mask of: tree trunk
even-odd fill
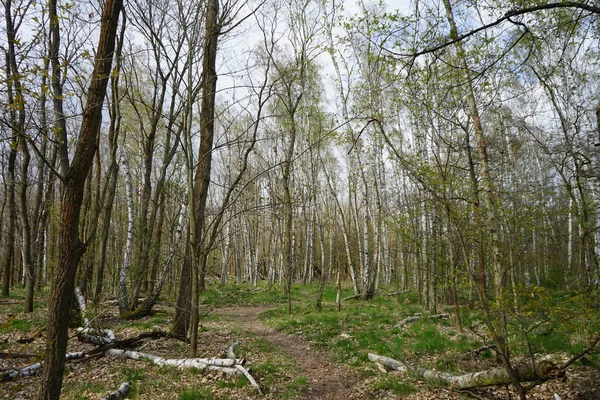
[[[127,236],[123,261],[119,270],[119,313],[122,315],[129,310],[129,303],[127,285],[128,272],[131,262],[133,241],[134,239],[134,218],[133,191],[131,181],[131,175],[127,158],[129,157],[125,155],[123,162],[125,173],[125,179],[126,199],[128,219],[127,232]]]
[[[477,143],[478,154],[486,217],[485,230],[489,232],[494,282],[494,296],[500,302],[505,290],[504,272],[502,267],[499,240],[499,230],[500,224],[498,207],[495,200],[494,189],[489,167],[486,140],[481,122],[474,91],[473,82],[470,75],[465,53],[461,42],[457,40],[458,33],[450,0],[443,0],[447,18],[450,28],[450,38],[456,41],[455,45],[458,61],[461,65],[466,83],[466,97],[473,124],[473,129]],[[488,326],[493,335],[498,347],[498,354],[502,360],[509,376],[514,377],[513,382],[522,400],[526,398],[524,390],[514,375],[514,371],[510,363],[510,357],[507,340],[506,321],[506,311],[502,310],[497,311],[498,316],[490,314],[486,304],[487,299],[481,293],[480,298],[485,308],[488,319]]]
[[[191,321],[191,293],[192,289],[191,285],[192,273],[192,259],[190,246],[186,245],[185,248],[183,262],[179,279],[179,286],[176,303],[173,329],[173,333],[177,335],[186,336],[189,330]],[[189,225],[187,228],[187,239],[185,243],[190,243],[189,230]]]
[[[17,212],[15,194],[16,188],[15,184],[16,170],[16,164],[18,140],[18,132],[13,129],[10,145],[10,149],[8,159],[6,194],[7,200],[8,229],[5,238],[4,262],[3,267],[3,276],[2,297],[8,297],[10,293],[11,279],[11,274],[15,259],[14,255],[16,223]],[[7,53],[6,67],[8,84],[10,85],[12,81],[10,74],[11,68],[10,56]],[[7,1],[5,5],[8,13],[7,20],[7,25],[10,15],[10,1]],[[14,120],[15,118],[12,114],[10,119]]]
[[[102,116],[102,107],[111,70],[119,15],[123,4],[122,0],[106,0],[103,13],[98,45],[92,74],[93,78],[89,86],[86,105],[83,114],[80,132],[72,163],[68,165],[68,157],[64,162],[62,172],[66,169],[62,183],[62,203],[60,217],[61,222],[58,260],[50,296],[49,305],[48,327],[44,374],[38,396],[38,400],[59,400],[61,391],[68,334],[68,321],[74,295],[75,277],[79,261],[85,250],[85,245],[80,241],[78,231],[84,185],[96,152]],[[57,0],[50,0],[52,34],[58,34],[59,30],[56,8]],[[53,76],[56,72],[55,68],[61,68],[53,62]],[[58,42],[54,40],[53,45],[58,51]]]

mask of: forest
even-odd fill
[[[223,399],[514,398],[594,399],[600,397],[600,9],[598,1],[499,0],[418,0],[397,2],[380,0],[136,0],[70,1],[2,0],[0,103],[0,398],[70,399],[107,398]]]

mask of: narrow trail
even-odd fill
[[[309,388],[307,393],[302,398],[306,399],[345,400],[364,397],[359,396],[354,385],[358,382],[357,375],[348,366],[330,361],[329,355],[311,347],[310,344],[297,337],[278,332],[262,323],[258,318],[259,314],[270,309],[272,307],[232,307],[219,309],[218,312],[223,320],[234,323],[243,329],[253,333],[267,340],[277,347],[284,353],[293,359],[303,371],[303,375],[307,378]]]

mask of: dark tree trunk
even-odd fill
[[[83,114],[80,134],[71,166],[63,165],[67,170],[67,174],[62,177],[62,201],[60,217],[61,225],[58,260],[50,296],[46,352],[44,366],[44,373],[38,399],[42,400],[59,400],[61,391],[68,337],[68,321],[74,295],[75,278],[78,264],[85,251],[85,245],[81,242],[78,232],[81,207],[85,182],[91,168],[96,151],[102,116],[102,108],[112,65],[119,14],[123,5],[123,0],[106,0],[104,7],[97,51],[85,108]],[[51,0],[50,4],[53,33],[58,34],[59,30],[56,12],[56,0]]]
[[[19,211],[22,233],[22,260],[25,268],[26,284],[25,312],[33,312],[33,302],[34,274],[31,259],[31,236],[30,223],[27,206],[27,194],[28,172],[30,157],[24,131],[25,127],[25,100],[23,94],[23,89],[19,73],[15,45],[17,38],[17,29],[12,18],[12,1],[8,0],[4,3],[5,7],[5,24],[7,39],[6,62],[6,70],[7,78],[6,85],[8,101],[10,105],[11,147],[9,158],[9,200],[10,208],[9,239],[7,243],[7,254],[5,268],[6,277],[10,276],[10,261],[14,258],[16,202],[14,197],[16,189],[15,180],[16,145],[22,155],[19,191]],[[5,295],[8,295],[9,284],[2,288],[6,288]]]
[[[5,242],[3,271],[2,294],[3,297],[8,297],[10,293],[11,277],[12,267],[15,259],[14,254],[15,238],[16,216],[15,183],[16,155],[17,157],[16,144],[16,137],[12,137],[8,161],[7,194],[7,208],[6,212],[8,217],[8,229],[5,238],[6,242]]]
[[[216,66],[217,46],[221,28],[219,21],[219,0],[209,0],[206,5],[205,42],[203,51],[202,90],[202,98],[200,116],[200,144],[198,158],[198,167],[194,179],[194,189],[193,193],[194,201],[192,240],[192,252],[194,263],[192,294],[191,338],[192,348],[192,355],[195,356],[197,345],[198,308],[198,293],[205,290],[206,255],[204,253],[202,237],[205,223],[205,211],[208,194],[212,164],[212,156],[214,136],[214,124],[215,104],[217,77]]]
[[[173,329],[173,333],[178,335],[185,336],[187,335],[191,320],[191,280],[192,276],[191,274],[192,268],[191,251],[190,246],[186,246],[185,252],[179,284],[178,296],[177,297]],[[188,237],[186,242],[189,243],[189,231],[188,233]]]

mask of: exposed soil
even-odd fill
[[[248,331],[260,336],[275,345],[285,354],[294,359],[307,378],[309,387],[308,392],[303,398],[310,399],[320,399],[335,400],[359,398],[364,398],[365,393],[362,393],[356,385],[359,381],[355,372],[345,365],[330,361],[330,355],[312,347],[304,341],[296,337],[281,333],[267,326],[259,320],[259,314],[270,309],[270,307],[230,307],[220,309],[216,312],[225,321],[231,322]]]

